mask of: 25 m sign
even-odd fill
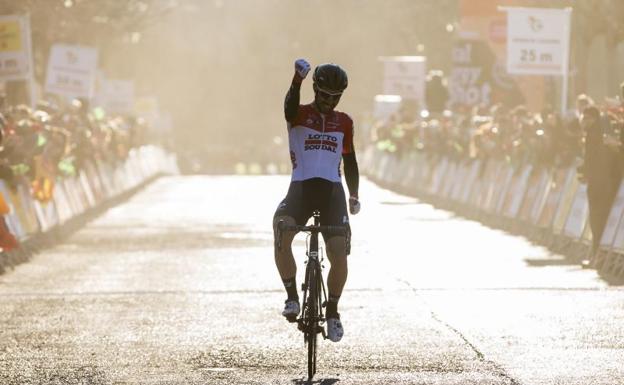
[[[505,9],[508,13],[507,54],[507,72],[513,74],[556,75],[563,75],[567,68],[569,52],[570,22],[570,11],[566,9],[520,8],[510,7]]]
[[[520,60],[525,63],[539,63],[548,64],[553,62],[553,57],[552,53],[548,52],[544,52],[540,53],[533,49],[521,49],[521,56]]]

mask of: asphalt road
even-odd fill
[[[274,209],[287,190],[287,176],[248,176],[218,177],[198,176],[161,178],[122,205],[112,209],[63,242],[0,277],[0,384],[303,384],[306,371],[303,335],[279,316],[285,296],[273,261],[271,219]],[[340,343],[320,342],[318,384],[370,384],[624,384],[624,290],[604,284],[593,270],[584,270],[523,240],[382,189],[364,180],[361,187],[362,213],[352,218],[353,242],[349,279],[340,306],[346,335]],[[299,236],[294,249],[302,267],[304,238]]]

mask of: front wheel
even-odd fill
[[[308,349],[308,377],[311,381],[316,371],[317,336],[319,318],[318,315],[318,302],[317,279],[317,270],[313,264],[309,264],[308,269],[308,287],[307,310],[306,341]]]

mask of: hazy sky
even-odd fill
[[[364,112],[371,109],[374,95],[381,92],[381,68],[377,60],[379,55],[407,55],[428,54],[430,69],[448,63],[450,35],[446,30],[446,25],[456,20],[454,0],[443,1],[303,0],[200,0],[194,1],[180,1],[175,10],[146,32],[136,50],[116,58],[132,68],[137,78],[140,92],[157,94],[162,105],[173,113],[180,143],[205,149],[223,146],[249,147],[268,146],[276,135],[283,136],[285,125],[283,117],[283,99],[291,80],[294,60],[300,57],[308,59],[313,66],[326,62],[336,62],[347,70],[350,82],[338,109],[352,114],[357,123]],[[312,99],[310,80],[303,87],[302,103]]]

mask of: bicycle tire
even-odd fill
[[[318,320],[318,279],[316,266],[309,266],[308,285],[308,296],[307,300],[308,314],[307,336],[308,360],[308,379],[311,381],[316,371],[317,338]]]

